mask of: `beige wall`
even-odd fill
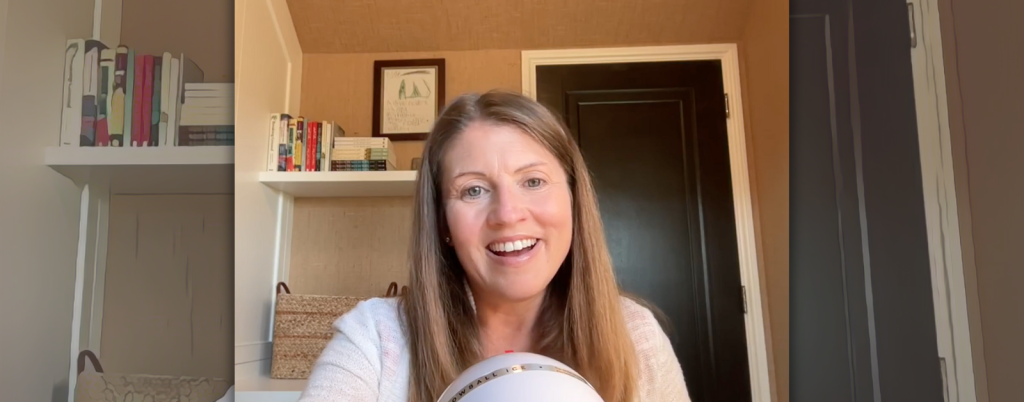
[[[58,145],[60,129],[64,49],[68,38],[89,37],[91,33],[93,2],[78,0],[0,0],[0,8],[6,6],[6,13],[0,11],[0,26],[3,52],[0,85],[0,175],[0,363],[0,399],[7,401],[58,401],[67,399],[69,370],[71,366],[71,330],[80,203],[80,192],[72,182],[43,164],[44,147]]]
[[[370,136],[372,127],[373,83],[373,64],[375,60],[387,60],[441,58],[446,59],[446,104],[460,94],[476,91],[481,92],[496,88],[521,91],[521,53],[517,50],[483,50],[475,51],[418,52],[404,53],[320,54],[304,54],[302,98],[302,112],[305,117],[317,120],[333,120],[343,127],[347,136]],[[396,151],[399,157],[399,169],[410,169],[411,159],[420,155],[422,151],[422,141],[395,142]]]
[[[768,312],[775,397],[778,402],[789,401],[789,142],[789,21],[787,0],[754,0],[741,45],[748,144],[748,154],[752,160],[751,187],[754,194],[755,220],[759,241],[758,247],[759,261],[762,267],[763,295]]]
[[[1021,314],[1024,298],[1020,288],[1024,281],[1024,255],[1020,251],[1024,241],[1024,183],[1020,179],[1020,172],[1024,172],[1024,125],[1018,116],[1024,108],[1024,76],[1020,75],[1024,68],[1024,25],[1020,25],[1019,16],[1024,14],[1024,3],[989,0],[940,0],[943,52],[961,234],[971,327],[972,349],[980,401],[1024,401],[1024,388],[1019,384],[1024,375],[1024,322]]]
[[[229,195],[115,195],[111,197],[100,358],[106,372],[185,376],[200,376],[233,379],[232,336],[234,326],[233,277],[233,197]]]
[[[203,70],[206,82],[234,82],[233,0],[122,0],[120,42],[142,53],[157,55],[170,51],[175,57],[183,53]]]

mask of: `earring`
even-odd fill
[[[451,241],[451,240],[450,236],[446,236],[445,238],[445,242],[450,245]]]

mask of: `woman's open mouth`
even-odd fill
[[[513,241],[499,242],[495,242],[488,245],[487,248],[493,255],[500,257],[514,257],[526,254],[533,249],[539,240],[534,238],[527,238]]]

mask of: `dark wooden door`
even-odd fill
[[[564,117],[581,148],[594,179],[609,247],[614,261],[617,278],[624,289],[654,304],[668,319],[665,326],[680,361],[692,399],[697,402],[726,401],[734,402],[751,401],[742,298],[732,197],[721,64],[715,61],[636,63],[539,67],[537,72],[538,100]]]
[[[791,284],[790,381],[792,401],[876,402],[889,401],[943,401],[933,313],[910,56],[907,6],[904,0],[793,0],[790,4],[790,136]]]

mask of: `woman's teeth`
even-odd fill
[[[524,239],[511,242],[499,242],[488,245],[488,249],[494,252],[509,252],[522,250],[531,247],[537,243],[537,239]]]

